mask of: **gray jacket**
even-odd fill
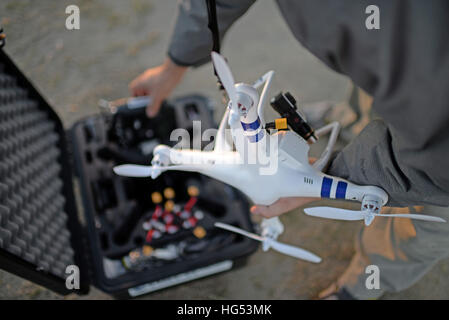
[[[398,206],[428,204],[449,206],[449,17],[449,0],[379,0],[357,1],[313,0],[277,0],[278,6],[295,37],[310,51],[331,68],[350,77],[354,83],[374,97],[373,108],[383,120],[372,121],[355,140],[343,149],[331,163],[327,173],[342,177],[360,185],[374,185],[382,187],[390,196],[389,205]],[[183,65],[199,65],[208,61],[212,45],[210,32],[207,26],[207,12],[204,0],[181,1],[178,7],[177,20],[168,53],[175,63]],[[253,4],[253,0],[217,0],[217,13],[221,36]],[[381,26],[380,30],[367,30],[365,26],[365,7],[373,3],[380,8]]]

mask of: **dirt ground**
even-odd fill
[[[127,83],[146,68],[157,65],[164,59],[176,6],[175,1],[135,0],[128,1],[48,0],[37,1],[25,0],[2,0],[0,4],[0,21],[7,34],[6,51],[39,89],[62,118],[67,127],[81,117],[98,112],[97,103],[99,98],[114,99],[128,95]],[[311,299],[321,290],[325,288],[345,269],[353,253],[353,240],[361,223],[327,221],[305,216],[301,210],[296,210],[281,217],[287,228],[281,239],[286,242],[299,245],[321,255],[323,262],[319,265],[302,262],[273,252],[264,253],[260,250],[250,258],[247,266],[233,271],[173,288],[145,297],[152,299]],[[340,101],[345,99],[349,86],[348,79],[331,71],[303,48],[290,33],[273,1],[259,1],[230,29],[222,51],[228,59],[237,81],[251,82],[270,68],[276,71],[272,94],[280,90],[291,91],[301,103],[325,100]],[[449,299],[449,260],[440,263],[416,285],[400,293],[388,294],[385,299]],[[60,299],[63,297],[0,270],[0,299]],[[216,112],[217,120],[224,110],[220,104],[211,65],[210,64],[189,72],[173,95],[198,92],[215,98],[219,107]],[[81,30],[68,31],[65,27],[65,7],[70,4],[77,4],[81,10]],[[108,299],[107,295],[92,287],[91,293],[81,299]],[[72,294],[65,299],[80,299]]]

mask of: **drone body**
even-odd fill
[[[380,206],[384,205],[388,199],[386,193],[379,188],[370,186],[359,186],[340,178],[327,175],[319,171],[308,163],[308,145],[302,138],[291,132],[287,132],[281,137],[272,137],[280,140],[277,158],[277,168],[273,169],[276,173],[270,174],[261,174],[261,165],[244,163],[238,152],[233,151],[215,152],[205,152],[186,150],[178,150],[161,145],[154,150],[158,163],[152,167],[140,166],[141,171],[130,172],[138,167],[134,165],[125,165],[119,166],[114,169],[117,174],[140,177],[145,176],[151,176],[155,178],[165,170],[176,170],[197,172],[221,181],[238,189],[244,193],[255,203],[263,205],[270,205],[280,198],[287,197],[311,197],[362,201],[364,196],[370,194],[380,198]],[[166,165],[167,161],[175,165]],[[296,154],[297,158],[293,158]]]
[[[388,202],[388,195],[380,188],[373,186],[359,186],[341,178],[327,175],[321,172],[328,162],[339,131],[339,123],[333,123],[316,131],[317,137],[331,132],[328,144],[321,156],[313,165],[309,164],[309,146],[305,139],[292,131],[279,131],[271,135],[266,129],[263,110],[267,93],[274,72],[270,71],[260,78],[253,86],[241,83],[235,85],[232,74],[223,57],[213,51],[212,58],[218,75],[230,99],[228,106],[219,127],[213,151],[187,150],[174,149],[161,144],[155,148],[152,166],[121,165],[114,168],[115,173],[125,176],[155,178],[167,170],[175,170],[197,172],[221,181],[238,189],[244,193],[255,203],[261,205],[270,205],[282,197],[311,197],[337,199],[358,201],[362,203],[361,211],[353,211],[327,207],[304,209],[307,214],[320,217],[345,220],[364,220],[366,225],[371,224],[375,216],[379,216],[381,208]],[[414,214],[397,216],[433,221],[445,221],[439,218]],[[266,250],[281,231],[263,239]],[[229,124],[232,138],[232,146],[227,139],[225,130]],[[257,88],[265,83],[259,100]],[[302,259],[314,262],[319,262],[316,256],[312,260],[304,255]],[[235,227],[227,229],[235,232]],[[218,227],[226,229],[221,223]],[[278,220],[273,220],[275,225]]]

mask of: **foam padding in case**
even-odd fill
[[[66,227],[67,215],[64,210],[65,200],[62,189],[63,183],[61,177],[60,151],[58,147],[59,137],[54,124],[45,111],[39,108],[38,102],[29,97],[27,90],[19,86],[14,76],[6,73],[0,66],[0,248],[5,250],[33,264],[38,268],[65,279],[65,270],[67,265],[74,264],[74,254],[70,241],[70,233]]]

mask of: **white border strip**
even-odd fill
[[[141,295],[159,290],[190,281],[211,275],[216,273],[223,272],[232,268],[233,264],[233,260],[226,260],[221,262],[201,268],[179,274],[163,279],[131,288],[128,289],[128,292],[131,297],[135,297]]]

